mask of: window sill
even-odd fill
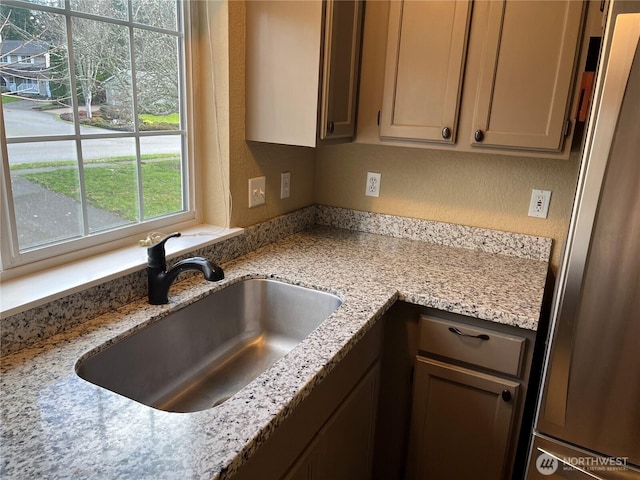
[[[147,261],[146,248],[135,245],[125,247],[43,271],[8,280],[2,281],[0,288],[0,316],[5,317],[17,314],[105,282],[145,268]],[[223,229],[210,225],[203,224],[180,230],[183,236],[173,239],[166,244],[167,257],[175,257],[239,235],[243,232],[242,228]]]

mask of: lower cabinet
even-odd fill
[[[415,358],[413,389],[406,470],[407,480],[455,480],[467,478],[477,480],[506,480],[512,477],[531,364],[532,349],[535,332],[528,332],[512,327],[493,325],[472,319],[424,315],[420,318],[418,354]]]
[[[307,480],[314,479],[339,480],[366,479],[371,477],[371,470],[374,438],[379,372],[377,363],[358,384],[318,433],[309,446],[304,450],[291,469],[283,478],[287,480]]]
[[[522,428],[523,418],[532,409],[524,406],[536,400],[528,392],[529,378],[537,378],[531,371],[536,332],[397,302],[294,410],[270,434],[231,478],[235,480],[275,479],[290,480],[508,480],[518,469],[522,429],[528,443],[528,427]]]
[[[515,405],[518,400],[519,388],[518,383],[482,373],[418,356],[415,370],[414,391],[408,470],[408,479],[501,479],[507,463],[508,444],[513,425]]]
[[[321,461],[318,444],[320,439],[316,438],[303,452],[288,472],[283,478],[283,480],[311,480],[318,477],[319,462]]]

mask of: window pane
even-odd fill
[[[183,8],[180,0],[34,0],[27,9],[0,4],[0,23],[2,38],[0,45],[0,76],[6,137],[1,140],[7,145],[9,174],[3,187],[12,189],[16,225],[6,225],[19,236],[18,251],[23,252],[158,218],[187,211],[188,203],[186,160],[183,156],[187,131],[181,121],[184,73],[183,36],[178,8]],[[72,243],[51,252],[71,251]],[[45,258],[50,251],[42,248],[37,255]],[[82,246],[92,243],[82,240]]]
[[[108,139],[118,149],[107,147],[104,140],[83,140],[82,145],[85,184],[87,203],[91,208],[88,212],[89,228],[90,233],[109,229],[139,221],[138,178],[135,144],[132,138]]]
[[[42,5],[52,7],[64,8],[64,0],[24,0],[26,1],[33,4],[38,5]]]
[[[142,162],[142,179],[144,210],[145,220],[185,210],[182,191],[183,177],[181,155],[181,136],[174,136],[142,137],[140,141]]]
[[[134,22],[162,28],[169,30],[175,30],[177,23],[177,2],[174,0],[132,0],[132,17]]]
[[[128,9],[126,0],[71,0],[70,5],[72,10],[106,17],[126,20],[128,17]]]
[[[155,116],[151,122],[146,122],[142,116],[141,130],[176,130],[179,125],[179,86],[177,38],[154,32],[134,29],[134,42],[135,60],[137,73],[138,105],[139,114]]]
[[[9,7],[1,9],[0,22],[7,22],[2,31],[3,40],[0,44],[0,79],[2,87],[4,113],[9,117],[5,120],[8,138],[31,136],[67,134],[73,133],[73,124],[63,121],[60,116],[72,110],[64,108],[70,105],[70,87],[66,46],[65,22],[62,16],[58,15]]]
[[[71,109],[69,108],[49,109],[41,110],[42,103],[31,100],[17,100],[9,103],[6,98],[3,98],[3,111],[5,119],[5,126],[7,138],[49,135],[67,135],[75,133],[73,123],[63,120],[63,118],[72,118]],[[35,146],[29,147],[29,155],[39,158],[46,158],[50,156],[51,152],[41,150]]]
[[[83,19],[72,18],[72,29],[73,49],[79,111],[81,123],[96,127],[86,132],[95,134],[104,133],[104,129],[133,131],[133,119],[131,73],[128,28],[123,26]]]
[[[83,231],[82,212],[80,200],[80,186],[74,142],[63,141],[59,142],[43,142],[35,144],[7,144],[10,169],[11,183],[19,244],[21,251],[55,242],[61,240],[81,236]],[[40,151],[46,151],[50,153],[47,161],[41,161]]]

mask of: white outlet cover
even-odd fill
[[[375,197],[379,197],[380,193],[381,174],[376,172],[367,172],[367,176],[365,194],[367,196]]]
[[[281,187],[280,198],[283,199],[288,198],[290,195],[290,172],[282,172],[281,175]]]
[[[551,194],[552,192],[547,190],[533,189],[530,202],[528,215],[531,217],[543,218],[547,218],[550,201]]]
[[[262,176],[249,179],[248,186],[248,197],[249,209],[266,203],[266,177]]]

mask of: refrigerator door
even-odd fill
[[[606,456],[627,458],[630,464],[640,465],[640,49],[640,14],[617,15],[598,111],[590,129],[572,221],[554,309],[553,335],[547,360],[543,395],[539,407],[536,431]]]

